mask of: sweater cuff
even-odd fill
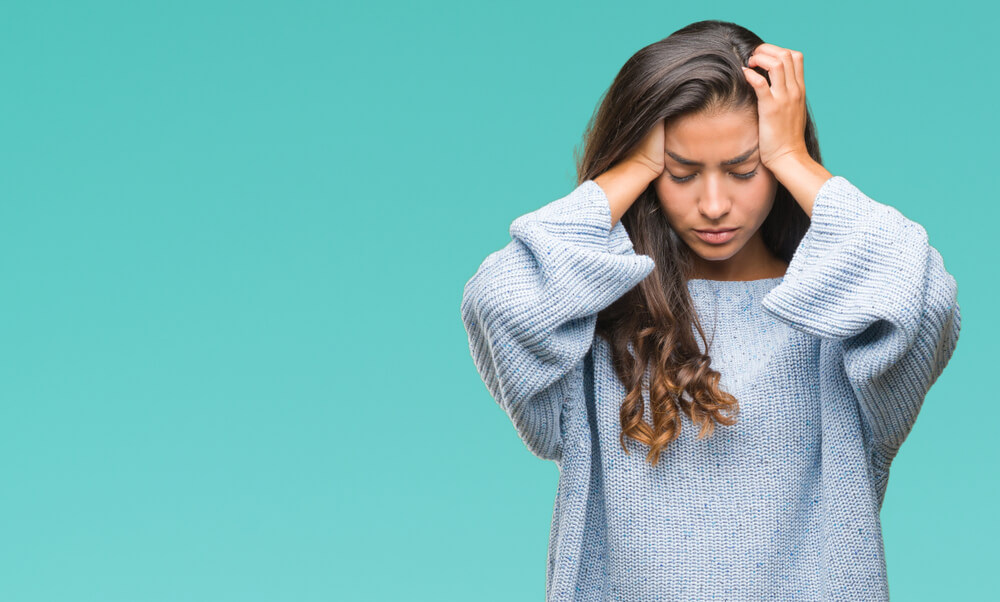
[[[881,306],[889,301],[883,297],[907,289],[905,282],[915,274],[900,272],[903,256],[919,259],[922,248],[913,238],[895,238],[910,227],[910,223],[893,207],[879,203],[868,197],[842,176],[832,176],[821,187],[815,199],[809,226],[792,257],[782,281],[763,298],[762,305],[766,311],[802,330],[823,338],[844,338],[857,334],[869,326],[876,317],[871,306]],[[909,272],[922,269],[922,264],[903,270]]]
[[[609,252],[620,255],[635,255],[634,246],[621,220],[611,227],[611,213],[609,201],[603,189],[591,179],[585,181],[567,195],[519,217],[511,224],[510,233],[513,236],[529,223],[536,223],[563,241],[601,252]]]

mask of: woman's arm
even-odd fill
[[[784,279],[762,301],[765,309],[798,329],[825,338],[840,339],[843,349],[843,367],[858,400],[861,418],[871,434],[870,457],[883,478],[894,455],[912,427],[926,393],[946,366],[957,344],[961,319],[955,279],[946,271],[940,253],[929,244],[926,230],[892,207],[875,202],[842,177],[832,176],[808,155],[803,135],[807,116],[802,52],[764,43],[756,47],[743,70],[758,99],[759,148],[762,160],[811,218],[811,224],[789,264]],[[753,68],[767,69],[768,80]]]
[[[475,365],[492,396],[509,417],[526,446],[539,458],[558,461],[562,455],[561,404],[571,397],[582,393],[582,360],[592,345],[598,312],[628,292],[651,272],[655,265],[650,257],[636,254],[624,226],[619,221],[612,227],[611,205],[603,189],[594,180],[587,180],[566,196],[514,220],[510,228],[511,242],[486,258],[464,288],[461,311]]]
[[[861,418],[872,434],[870,454],[878,468],[886,469],[912,427],[926,394],[948,363],[958,342],[961,318],[955,278],[945,269],[942,256],[929,242],[926,230],[892,207],[874,201],[840,175],[827,180],[816,194],[810,226],[791,260],[783,280],[762,299],[764,309],[795,328],[822,338],[841,341],[844,369],[858,400]]]
[[[825,182],[833,176],[825,167],[814,160],[807,154],[791,153],[781,157],[767,167],[790,193],[807,215],[811,217],[816,195]]]

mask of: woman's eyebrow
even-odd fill
[[[757,149],[759,145],[755,145],[753,148],[734,158],[722,162],[720,165],[725,166],[738,164],[747,160]],[[684,158],[666,149],[665,152],[675,160],[680,163],[686,165],[699,166],[703,166],[703,163]]]

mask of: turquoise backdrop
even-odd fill
[[[511,220],[573,190],[573,152],[602,93],[631,54],[692,21],[716,17],[746,25],[768,42],[804,51],[807,88],[827,168],[924,225],[959,284],[964,329],[952,362],[928,396],[920,417],[894,464],[882,516],[892,599],[915,601],[998,599],[1000,587],[988,578],[998,561],[996,396],[991,379],[996,338],[998,185],[996,6],[979,3],[623,2],[165,2],[15,0],[4,4],[0,21],[0,276],[0,599],[12,601],[118,601],[541,600],[557,467],[531,456],[476,374],[458,309],[464,285],[486,255],[508,243]]]

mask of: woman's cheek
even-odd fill
[[[672,182],[664,175],[654,181],[654,188],[661,206],[663,208],[669,212],[670,208],[684,203],[684,192],[679,186]]]

